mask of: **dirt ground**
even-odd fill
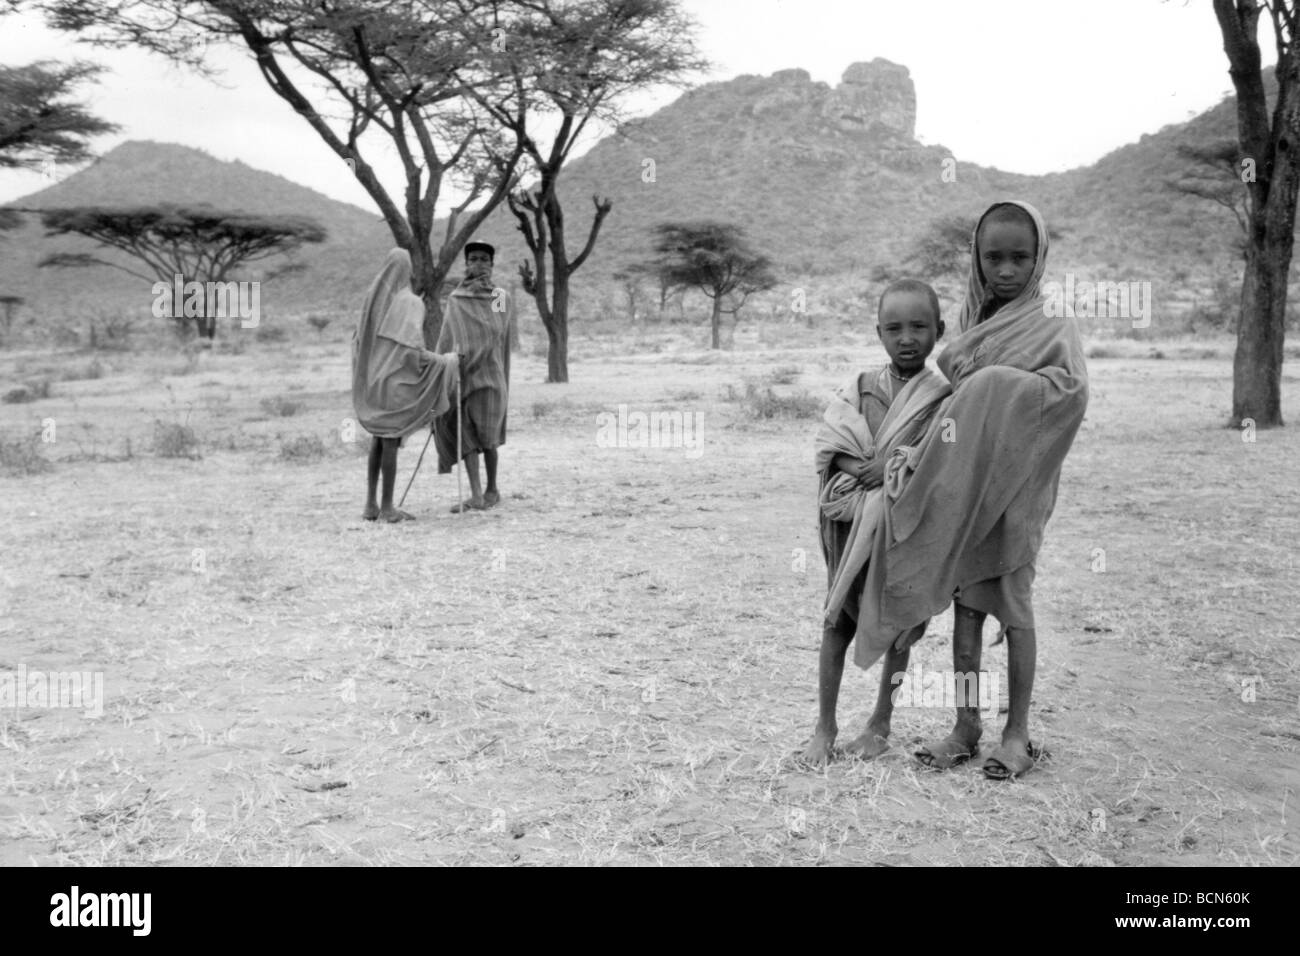
[[[1038,566],[1039,667],[1030,726],[1052,755],[1017,783],[986,782],[975,765],[941,774],[918,766],[912,745],[946,731],[953,714],[942,706],[899,708],[889,755],[812,772],[790,759],[814,725],[816,664],[825,573],[817,543],[810,418],[791,410],[884,358],[865,338],[808,348],[743,328],[731,352],[701,350],[702,334],[575,339],[570,385],[547,385],[535,347],[516,356],[499,510],[453,517],[457,483],[425,461],[406,505],[419,520],[383,528],[361,522],[365,446],[349,438],[348,352],[341,339],[250,347],[242,354],[110,354],[93,377],[55,382],[47,399],[0,406],[0,428],[10,441],[55,425],[48,472],[0,476],[0,672],[101,672],[103,715],[72,708],[0,709],[0,864],[635,864],[1296,865],[1300,674],[1298,668],[1300,385],[1292,360],[1283,384],[1287,428],[1244,436],[1226,427],[1231,367],[1227,357],[1094,358],[1090,413],[1068,460]],[[601,447],[597,416],[619,408],[703,416],[699,449]],[[90,362],[89,354],[0,353],[0,386]],[[857,733],[871,706],[877,676],[849,666],[841,703],[841,740]],[[942,616],[913,656],[921,669],[949,669],[950,614]],[[157,422],[193,428],[201,458],[162,457]],[[765,418],[743,397],[746,380],[772,389],[777,417]],[[986,647],[985,666],[1005,673],[1005,648]],[[400,456],[404,485],[422,438]],[[1001,719],[985,721],[986,753],[1000,733]]]

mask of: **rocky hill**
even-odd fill
[[[934,219],[951,213],[973,216],[995,198],[1021,197],[1037,204],[1061,237],[1053,248],[1052,271],[1077,270],[1108,280],[1149,279],[1173,299],[1235,265],[1231,244],[1236,226],[1226,209],[1167,190],[1165,182],[1179,175],[1178,142],[1207,142],[1235,135],[1234,105],[1229,100],[1185,124],[1170,126],[1109,154],[1091,166],[1047,176],[1020,175],[966,163],[943,147],[915,139],[916,93],[907,67],[878,59],[849,66],[837,86],[813,81],[805,70],[793,69],[703,85],[597,145],[569,166],[561,181],[572,248],[584,240],[594,193],[615,203],[594,254],[578,277],[578,293],[647,255],[651,226],[664,220],[712,218],[740,223],[791,283],[815,276],[840,276],[857,285],[878,265],[895,265]],[[329,242],[300,252],[308,272],[279,280],[262,295],[267,315],[354,308],[391,240],[377,214],[328,198],[285,179],[174,144],[133,142],[120,146],[80,173],[13,204],[35,207],[152,202],[209,202],[215,206],[312,216],[328,228]],[[70,239],[44,240],[38,224],[0,238],[0,292],[23,294],[37,309],[70,310],[141,307],[139,285],[108,270],[77,272],[34,269],[36,261],[53,248],[76,249]],[[492,215],[479,235],[497,244],[509,273],[526,252],[508,210]]]

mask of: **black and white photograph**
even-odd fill
[[[1293,267],[1300,166],[1300,3],[1291,0],[217,0],[0,0],[0,868],[67,868],[67,881],[37,922],[149,932],[149,910],[76,882],[79,868],[783,867],[1216,869],[1202,900],[1133,881],[1093,915],[1107,925],[1249,928],[1252,902],[1228,871],[1300,864],[1300,278]]]

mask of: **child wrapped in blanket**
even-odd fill
[[[846,651],[855,634],[866,563],[886,499],[909,449],[924,433],[936,408],[949,391],[945,378],[924,364],[944,330],[937,297],[930,285],[914,280],[901,280],[888,286],[879,301],[877,332],[891,361],[885,367],[864,372],[842,389],[826,411],[815,440],[816,464],[820,479],[819,502],[820,540],[829,575],[819,662],[818,723],[800,758],[816,767],[832,759],[837,732],[836,711]],[[848,754],[869,760],[888,749],[894,674],[906,672],[909,653],[906,647],[924,633],[924,621],[885,656],[876,707],[863,732],[843,750]]]
[[[1082,342],[1073,321],[1048,308],[1040,288],[1048,250],[1048,231],[1040,213],[1026,202],[1002,202],[989,207],[976,225],[968,289],[959,322],[960,333],[936,360],[953,391],[936,414],[927,433],[895,475],[900,491],[889,499],[867,566],[856,633],[855,662],[864,667],[913,633],[917,625],[954,603],[953,661],[956,674],[980,674],[983,622],[990,613],[998,619],[1008,644],[1008,715],[1000,743],[985,759],[982,770],[989,779],[1006,780],[1031,770],[1040,752],[1029,739],[1028,714],[1036,661],[1036,635],[1031,596],[1035,560],[1055,504],[1061,468],[1086,411],[1088,387]],[[959,702],[953,732],[920,748],[915,755],[925,765],[944,770],[977,754],[981,735],[977,682],[973,697]]]

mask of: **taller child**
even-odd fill
[[[498,448],[505,443],[510,369],[509,334],[515,315],[513,299],[505,288],[493,286],[494,247],[484,242],[471,242],[465,246],[466,275],[448,299],[437,350],[454,350],[462,354],[461,410],[453,408],[436,421],[435,437],[440,473],[449,473],[457,459],[457,427],[462,429],[459,446],[471,488],[470,498],[452,507],[451,511],[480,510],[494,506],[501,500],[497,486]],[[482,453],[487,473],[486,493],[481,486],[478,464]]]

